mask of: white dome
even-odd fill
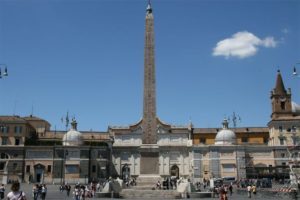
[[[82,134],[76,130],[76,126],[77,124],[75,120],[70,124],[72,124],[72,128],[63,136],[63,141],[62,139],[63,145],[64,146],[78,146],[83,144],[82,138]]]
[[[233,131],[228,129],[228,123],[226,119],[223,122],[223,129],[217,133],[216,137],[215,138],[215,145],[232,145],[236,144],[236,136],[234,132]]]

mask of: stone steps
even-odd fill
[[[180,193],[179,193],[175,190],[152,190],[146,189],[148,190],[142,189],[144,190],[132,189],[123,189],[121,193],[120,194],[121,198],[130,199],[147,199],[154,198],[165,199],[169,199],[180,198]]]

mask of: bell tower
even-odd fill
[[[277,76],[275,88],[271,91],[271,95],[272,109],[271,119],[276,119],[280,117],[291,116],[292,116],[292,111],[291,94],[291,90],[289,87],[287,91],[286,92],[280,71],[279,69],[277,72]]]

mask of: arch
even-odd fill
[[[34,168],[33,181],[40,183],[42,183],[44,178],[45,166],[39,163],[35,165],[34,164]]]
[[[172,177],[173,176],[177,176],[175,177],[179,178],[179,167],[177,165],[173,165],[170,170],[170,176]]]
[[[130,168],[128,164],[125,164],[122,168],[122,178],[125,182],[129,180],[130,178]]]
[[[10,159],[10,158],[9,154],[5,153],[1,153],[0,155],[0,159]]]

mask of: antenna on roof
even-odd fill
[[[69,122],[69,113],[67,110],[67,113],[65,117],[63,116],[62,115],[61,120],[61,121],[63,125],[65,120],[65,122],[66,132],[68,130]]]
[[[234,112],[233,111],[232,117],[233,127],[236,128],[238,122],[241,122],[241,117]]]

